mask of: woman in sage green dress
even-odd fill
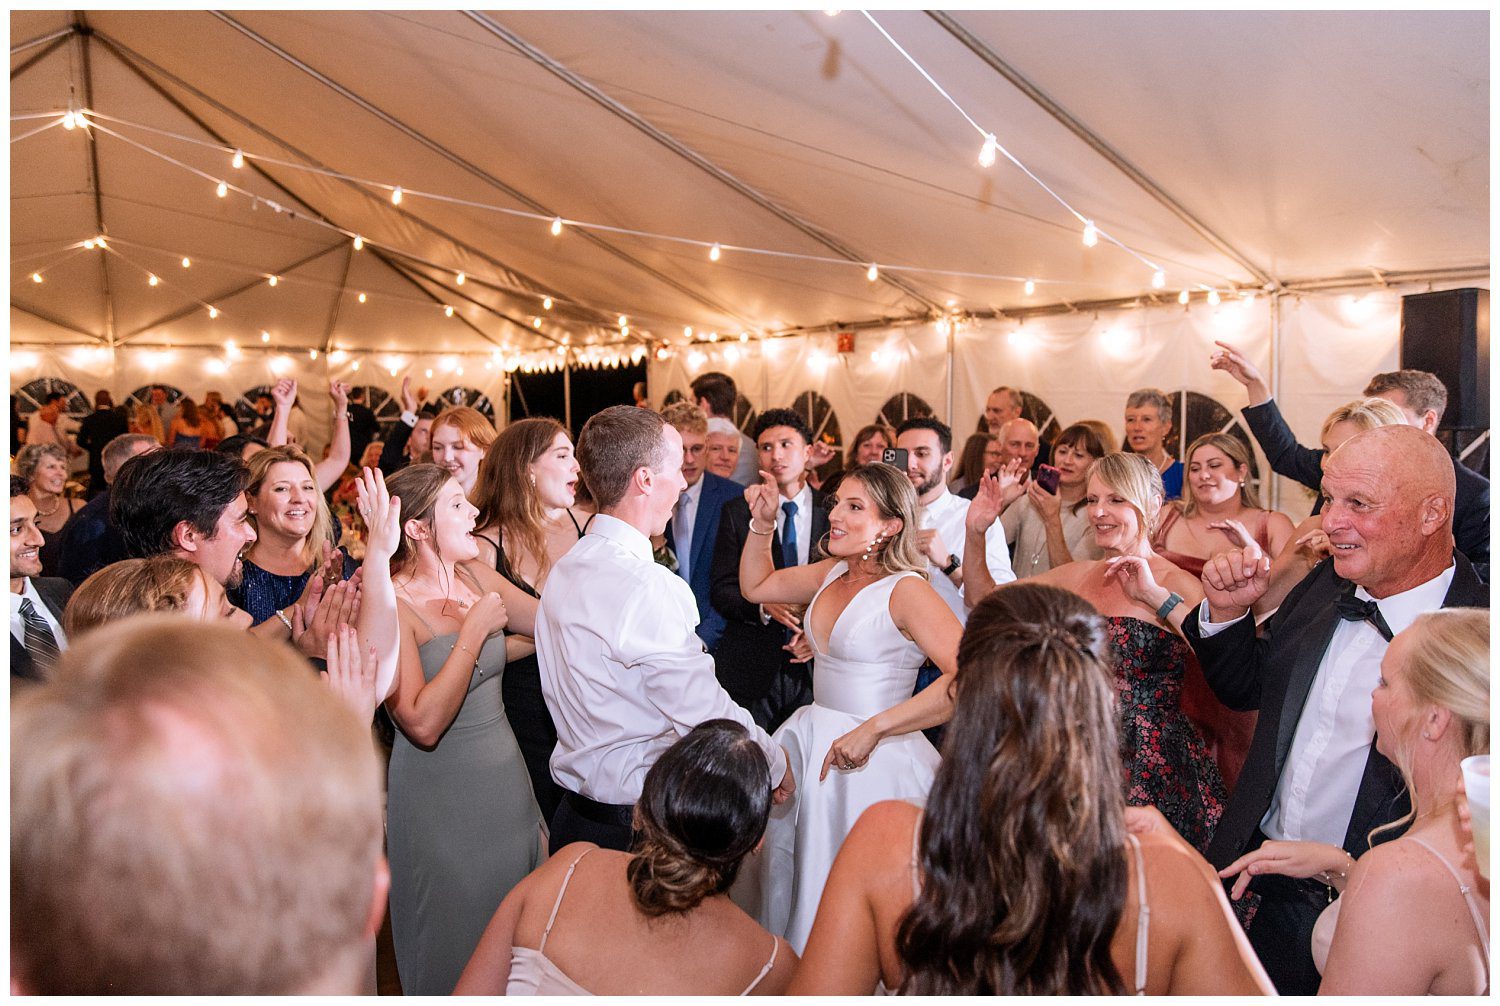
[[[478,553],[472,533],[477,510],[465,500],[462,487],[446,470],[425,463],[404,469],[388,481],[390,493],[401,500],[402,538],[391,561],[400,623],[400,658],[394,689],[386,703],[398,731],[390,760],[387,811],[387,839],[392,878],[390,905],[398,973],[405,994],[450,994],[500,900],[541,861],[540,816],[521,753],[506,718],[499,684],[506,665],[507,606],[503,597],[516,589],[496,575],[457,568]]]

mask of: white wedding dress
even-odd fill
[[[847,569],[846,562],[835,564],[808,608],[804,622],[815,654],[813,677],[814,703],[797,710],[773,736],[786,749],[797,785],[793,799],[773,808],[761,852],[746,864],[733,897],[768,930],[787,939],[799,955],[804,949],[828,875],[842,842],[862,812],[876,802],[894,798],[924,804],[939,762],[938,752],[919,730],[881,740],[864,766],[847,772],[830,766],[827,778],[820,782],[817,775],[833,742],[872,716],[911,697],[925,654],[896,628],[888,607],[897,582],[914,571],[887,576],[859,590],[833,625],[824,650],[812,629],[818,598],[829,583]]]

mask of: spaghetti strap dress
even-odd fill
[[[398,729],[390,758],[387,803],[387,845],[391,871],[390,910],[398,973],[404,994],[449,995],[504,896],[542,861],[540,818],[520,750],[506,721],[500,687],[506,657],[503,634],[488,638],[472,671],[467,693],[454,721],[432,749],[416,746]],[[456,645],[457,633],[436,634],[418,649],[425,679],[432,681]]]

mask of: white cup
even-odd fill
[[[1477,865],[1480,875],[1488,879],[1490,874],[1490,755],[1479,755],[1463,759],[1461,763],[1465,788],[1471,815]]]

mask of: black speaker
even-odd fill
[[[1429,371],[1437,376],[1447,388],[1449,399],[1440,429],[1473,430],[1489,428],[1489,291],[1475,287],[1403,296],[1400,336],[1400,368]]]

